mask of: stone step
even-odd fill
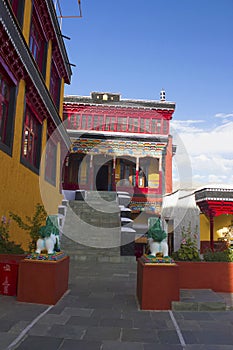
[[[81,244],[88,247],[99,248],[106,248],[119,247],[121,240],[121,236],[120,215],[111,216],[108,212],[108,216],[105,212],[102,216],[91,211],[85,213],[75,210],[70,206],[71,202],[67,207],[66,215],[64,224],[63,229],[63,234],[74,242]]]
[[[61,240],[61,244],[62,250],[66,252],[69,256],[71,260],[80,261],[87,261],[110,262],[115,262],[115,263],[136,261],[134,256],[127,256],[125,257],[120,255],[120,247],[106,248],[95,248],[86,246],[78,243],[67,237],[63,233]]]
[[[133,221],[127,218],[122,219],[118,199],[116,192],[96,191],[85,191],[85,196],[82,197],[82,200],[76,200],[72,197],[70,192],[65,193],[72,199],[67,200],[64,204],[65,217],[63,229],[63,235],[61,241],[61,249],[65,251],[72,259],[86,261],[86,260],[120,262],[125,259],[128,261],[135,261],[135,255],[123,257],[121,255],[121,246],[124,245],[134,244],[135,234],[135,230],[132,229]],[[122,226],[122,220],[126,225]]]
[[[189,289],[181,289],[180,292],[180,301],[172,301],[172,310],[175,311],[221,311],[226,310],[226,302],[224,298],[217,293],[210,289],[199,289],[195,290]]]
[[[78,217],[84,222],[93,226],[98,227],[112,228],[121,226],[120,217],[120,212],[118,207],[116,203],[115,204],[108,204],[108,202],[105,202],[106,204],[90,201],[89,202],[69,201],[69,206]]]
[[[117,202],[117,193],[113,191],[86,191],[86,198],[84,199],[90,200],[99,199],[104,199],[105,201],[114,202],[114,201]]]

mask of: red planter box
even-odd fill
[[[17,286],[18,274],[19,262],[23,259],[24,259],[25,255],[4,254],[0,254],[0,294],[11,296],[15,296],[17,293]]]
[[[222,292],[233,293],[233,263],[227,262],[176,262],[179,268],[180,289],[211,289],[216,292]]]
[[[171,301],[179,301],[179,269],[177,265],[167,264],[145,264],[138,258],[137,273],[137,295],[141,310],[167,310],[171,309]]]
[[[19,269],[18,283],[17,300],[22,302],[26,302],[53,305],[57,303],[58,301],[68,289],[69,267],[69,257],[67,256],[62,259],[58,261],[46,261],[24,260],[20,262]]]

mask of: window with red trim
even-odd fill
[[[127,131],[128,126],[127,122],[127,118],[125,117],[118,117],[117,120],[117,131]]]
[[[0,149],[7,153],[11,155],[14,136],[14,125],[15,115],[16,93],[16,82],[12,80],[10,76],[10,72],[5,70],[1,64],[0,66]],[[1,62],[1,57],[0,60]]]
[[[129,120],[128,128],[128,132],[138,132],[138,123],[139,119],[138,118],[130,117]]]
[[[55,62],[52,62],[51,67],[50,84],[50,93],[56,106],[59,107],[60,99],[60,86],[61,80],[58,73],[57,69],[54,63]]]
[[[34,168],[39,169],[40,160],[41,152],[41,136],[42,128],[40,123],[28,106],[27,105],[25,115],[23,132],[22,151],[22,158],[27,164],[32,166]]]
[[[55,186],[56,184],[56,174],[57,154],[57,146],[56,144],[48,134],[47,139],[46,149],[45,168],[45,179],[49,182]]]
[[[10,0],[13,11],[15,14],[16,15],[17,15],[18,5],[19,0]]]
[[[164,134],[168,134],[169,130],[169,121],[165,119],[163,121],[163,132]]]
[[[152,119],[151,122],[151,133],[160,134],[161,132],[161,119]]]
[[[21,26],[23,22],[24,3],[25,1],[23,0],[10,0],[10,1],[12,8],[12,9],[20,24]]]
[[[46,41],[42,33],[42,30],[36,17],[35,13],[33,13],[31,25],[29,46],[33,56],[39,67],[40,71],[42,71],[43,61],[44,51],[45,47],[45,43]]]
[[[7,131],[7,124],[9,111],[10,91],[10,85],[3,75],[2,75],[0,71],[0,140],[2,143],[6,143]]]

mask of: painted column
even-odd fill
[[[212,213],[211,210],[209,214],[210,230],[210,247],[213,252],[214,250],[214,218]]]
[[[139,157],[137,157],[136,160],[136,187],[139,187]]]
[[[91,153],[90,158],[90,173],[89,177],[88,186],[90,189],[91,190],[95,189],[94,188],[94,175],[93,160],[93,156]]]
[[[115,191],[116,191],[116,182],[115,178],[116,172],[116,156],[113,157],[113,163],[112,161],[113,166],[112,171],[112,190]]]

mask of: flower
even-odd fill
[[[1,220],[2,224],[6,225],[7,224],[7,220],[5,216],[2,216]]]

